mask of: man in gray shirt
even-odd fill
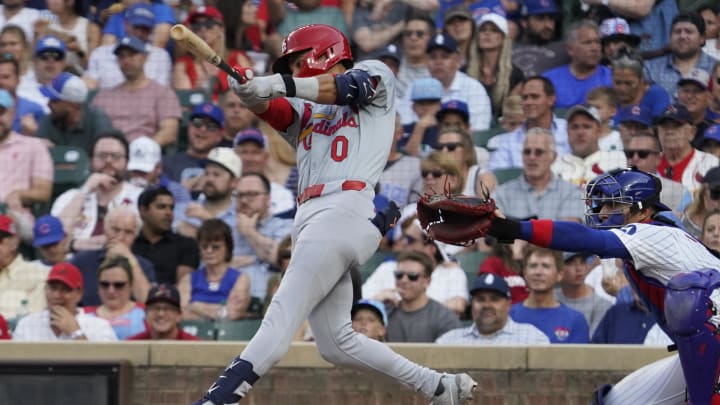
[[[398,305],[389,311],[387,334],[387,341],[395,342],[431,343],[448,331],[460,327],[460,321],[454,313],[441,304],[429,298],[426,293],[427,288],[430,282],[433,266],[431,260],[426,254],[418,252],[406,252],[399,255],[397,261],[397,268],[395,272],[396,284],[401,300]]]
[[[537,127],[529,130],[523,142],[522,156],[523,166],[523,174],[519,177],[498,186],[493,196],[499,209],[507,215],[520,218],[536,217],[576,221],[580,221],[584,214],[584,205],[580,188],[554,175],[550,169],[557,155],[554,138],[551,132],[546,129]]]

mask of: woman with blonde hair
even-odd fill
[[[4,54],[10,54],[19,64],[19,77],[23,77],[28,70],[30,57],[30,51],[25,33],[20,26],[12,24],[6,24],[0,32],[0,51]]]
[[[492,109],[494,117],[499,117],[502,113],[503,101],[508,94],[519,94],[520,85],[525,78],[521,70],[512,64],[511,60],[512,46],[512,41],[508,34],[509,30],[507,19],[495,13],[487,13],[477,22],[476,46],[470,48],[470,58],[467,71],[469,75],[482,83],[491,99]]]
[[[489,192],[493,191],[496,185],[496,180],[491,171],[486,170],[483,166],[485,166],[489,157],[488,152],[484,149],[475,147],[469,133],[459,128],[452,127],[441,130],[438,136],[436,147],[437,151],[445,154],[457,163],[459,169],[465,180],[462,194],[470,195],[481,196],[485,188]],[[483,156],[484,164],[479,164],[477,158],[479,154]]]
[[[227,74],[203,59],[190,54],[178,57],[173,67],[172,80],[174,89],[202,89],[211,94],[215,100],[222,93],[229,89]],[[210,6],[204,6],[190,13],[185,23],[219,55],[230,65],[253,66],[251,59],[243,51],[231,50],[226,48],[224,18],[217,8]]]
[[[720,209],[720,187],[714,187],[703,179],[701,185],[694,193],[692,202],[685,208],[680,219],[681,224],[685,227],[686,231],[698,239],[702,239],[702,225],[707,214],[714,210]],[[714,167],[715,171],[720,169]]]

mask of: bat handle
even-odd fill
[[[241,68],[242,72],[235,69],[230,66],[223,60],[220,63],[218,67],[236,80],[240,83],[243,84],[250,80],[254,77],[254,72],[249,68]]]

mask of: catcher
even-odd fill
[[[720,308],[720,260],[716,254],[659,213],[671,210],[659,200],[661,185],[659,178],[634,168],[613,171],[595,178],[587,184],[585,198],[587,202],[586,220],[589,226],[568,222],[545,220],[517,221],[505,218],[495,207],[493,200],[446,196],[426,196],[418,202],[418,216],[430,236],[442,241],[459,244],[487,235],[492,235],[503,241],[522,239],[537,245],[563,251],[592,253],[604,258],[621,258],[624,262],[624,271],[632,287],[656,318],[658,323],[677,345],[678,354],[651,364],[629,375],[614,386],[604,386],[593,394],[593,404],[619,405],[636,404],[699,405],[720,404],[718,389],[720,346],[719,318],[716,314]]]

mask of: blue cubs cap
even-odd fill
[[[351,310],[351,318],[355,318],[354,317],[358,310],[363,309],[368,309],[374,312],[378,315],[384,326],[387,326],[388,322],[388,318],[387,313],[384,306],[381,302],[373,300],[365,299],[361,299],[356,302],[353,306]]]
[[[131,6],[127,9],[124,16],[126,21],[133,26],[139,26],[151,28],[155,26],[155,15],[152,8],[150,4],[139,3]]]
[[[435,78],[429,77],[425,77],[416,80],[411,83],[410,96],[411,101],[439,101],[442,99],[444,92],[441,82]]]
[[[237,146],[246,142],[253,142],[257,144],[264,149],[267,144],[264,136],[261,131],[255,128],[248,128],[241,131],[236,134],[233,145]]]
[[[686,124],[691,122],[691,118],[687,108],[683,105],[676,103],[677,104],[672,104],[667,107],[660,116],[656,118],[654,124],[657,125],[661,124],[667,121],[673,121],[680,124]]]
[[[503,277],[490,273],[481,273],[475,280],[470,290],[470,294],[473,295],[477,292],[483,290],[487,290],[496,292],[509,299],[511,295],[509,286]]]
[[[462,117],[465,122],[469,122],[469,109],[467,103],[462,101],[453,99],[442,103],[441,108],[436,114],[436,119],[440,120],[448,113],[454,113],[458,114]]]
[[[632,105],[630,106],[624,107],[619,110],[616,117],[616,120],[618,124],[625,122],[634,122],[639,123],[647,127],[652,126],[652,118],[650,110],[646,108],[639,105]]]
[[[87,100],[88,88],[84,81],[77,76],[66,72],[62,72],[50,83],[40,88],[41,93],[51,101],[66,101],[74,103],[83,103]]]
[[[66,235],[62,223],[57,217],[50,215],[44,215],[36,220],[33,229],[33,239],[32,246],[36,248],[54,244],[63,240]]]
[[[217,123],[220,127],[224,127],[224,114],[221,108],[215,104],[211,103],[204,103],[198,105],[193,108],[190,118],[201,117],[205,117],[209,118]]]
[[[715,141],[719,143],[720,143],[720,124],[713,124],[708,127],[704,132],[702,137],[702,141],[709,140]]]
[[[582,257],[586,259],[594,255],[591,254],[586,252],[564,252],[563,255],[563,262],[567,263],[567,262],[576,257]]]
[[[426,53],[429,53],[436,49],[443,49],[449,52],[454,53],[458,52],[458,46],[457,42],[453,37],[448,34],[439,33],[434,35],[432,39],[429,42],[426,49]]]
[[[132,36],[126,36],[119,41],[114,50],[113,53],[117,55],[120,50],[125,49],[130,49],[136,52],[142,53],[146,53],[148,52],[146,43],[140,39],[136,37]]]
[[[384,47],[378,50],[371,54],[370,58],[375,59],[381,59],[388,58],[393,59],[399,64],[401,61],[401,57],[399,49],[397,45],[393,44],[389,44]]]
[[[525,0],[525,3],[521,9],[521,13],[524,17],[536,15],[561,14],[554,0]]]
[[[37,41],[34,52],[36,56],[42,53],[49,51],[53,51],[61,53],[64,57],[67,49],[65,43],[59,38],[55,36],[49,35],[41,38]]]
[[[14,102],[13,98],[8,91],[4,90],[5,89],[0,89],[0,108],[4,108],[6,110],[11,108],[14,106]]]

